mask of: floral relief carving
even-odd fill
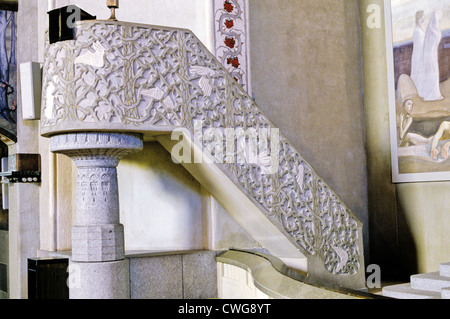
[[[46,46],[46,50],[43,107],[41,123],[43,132],[51,132],[59,125],[80,128],[86,123],[93,123],[105,129],[116,123],[123,129],[158,130],[172,130],[181,126],[193,133],[196,122],[202,122],[202,130],[231,128],[246,130],[270,129],[275,127],[253,100],[193,34],[185,30],[167,29],[116,22],[83,22],[78,25],[76,41],[65,41]],[[338,197],[301,156],[282,134],[277,150],[269,149],[258,157],[244,163],[237,160],[232,164],[226,161],[224,151],[222,164],[217,164],[261,209],[301,250],[322,260],[325,268],[332,274],[349,275],[360,271],[362,257],[359,221]],[[96,184],[90,184],[82,178],[80,184],[84,202],[90,192],[96,192],[95,198],[106,197],[111,186],[103,175],[96,175]],[[273,175],[263,169],[271,155],[277,156],[279,160],[278,170]],[[103,67],[96,67],[101,64],[99,56],[103,57]],[[97,59],[89,56],[97,54]]]

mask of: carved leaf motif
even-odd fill
[[[47,87],[46,94],[46,101],[44,114],[47,119],[52,119],[53,115],[54,99],[54,95],[55,87],[53,83],[51,82],[50,82]]]
[[[339,262],[337,266],[336,267],[335,272],[338,273],[344,268],[347,263],[349,259],[349,255],[348,254],[343,248],[332,245],[333,250],[335,251],[339,258]]]
[[[298,185],[303,192],[304,186],[304,169],[303,165],[298,165],[296,179]]]
[[[174,104],[172,99],[168,96],[163,100],[163,101],[167,108],[172,110],[175,109],[175,104]]]
[[[110,120],[108,119],[112,116],[112,112],[111,106],[105,103],[101,103],[96,109],[97,115],[99,120]]]
[[[104,60],[105,50],[106,50],[101,44],[99,41],[93,43],[92,47],[94,50],[94,52],[88,51],[82,55],[78,56],[73,63],[78,64],[85,64],[90,65],[94,67],[101,68],[104,66]]]

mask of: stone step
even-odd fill
[[[431,291],[441,293],[442,288],[450,287],[450,277],[441,276],[439,272],[434,272],[430,273],[413,275],[411,277],[411,288],[420,290]]]
[[[395,285],[391,286],[387,286],[382,289],[382,295],[386,297],[394,298],[399,299],[441,299],[441,293],[430,291],[420,290],[412,288],[410,283],[406,283],[404,284]]]
[[[444,263],[440,264],[440,274],[441,276],[450,277],[450,262],[448,263]]]
[[[443,288],[441,292],[441,299],[450,299],[450,288]]]

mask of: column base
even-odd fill
[[[129,280],[129,259],[118,261],[92,263],[80,262],[71,262],[69,266],[69,277],[68,281],[69,289],[69,295],[70,299],[130,299]]]
[[[78,262],[98,262],[115,261],[124,259],[124,229],[122,224],[106,224],[104,225],[78,226],[73,226],[72,231],[72,260]]]

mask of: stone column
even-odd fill
[[[50,139],[50,151],[67,155],[74,161],[78,169],[76,192],[76,215],[75,224],[72,229],[72,257],[70,267],[70,299],[80,298],[85,299],[95,298],[116,299],[129,297],[129,266],[124,254],[124,229],[119,220],[119,199],[117,173],[116,169],[120,159],[131,153],[143,149],[142,137],[137,134],[105,133],[88,132],[90,133],[72,133],[53,136]]]

